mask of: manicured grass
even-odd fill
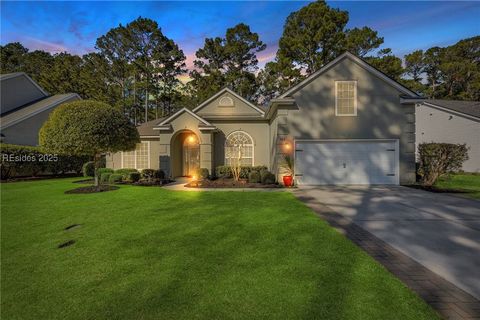
[[[461,190],[466,192],[460,194],[476,199],[480,199],[480,175],[468,174],[454,174],[440,179],[436,182],[435,187],[445,190]]]
[[[437,319],[436,313],[398,280],[357,247],[329,226],[289,193],[231,192],[175,192],[153,187],[122,186],[119,190],[96,194],[63,194],[68,190],[79,186],[71,183],[74,179],[5,184],[1,186],[2,221],[1,319],[295,319]],[[69,240],[77,241],[71,246],[59,249],[58,245]],[[63,228],[73,224],[83,225],[67,231]]]

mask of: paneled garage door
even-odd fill
[[[296,142],[295,165],[295,174],[298,185],[330,185],[353,184],[398,184],[398,149],[396,141],[379,141],[375,140],[345,141],[307,141],[304,140]]]

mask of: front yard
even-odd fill
[[[74,179],[1,184],[1,248],[2,252],[1,287],[1,319],[408,319],[437,319],[436,313],[380,265],[320,219],[288,192],[263,193],[259,192],[176,192],[151,187],[121,186],[119,190],[104,193],[66,195],[63,191],[75,188]],[[73,245],[58,249],[58,245],[69,240],[76,240]],[[66,227],[74,224],[82,225],[66,231]]]
[[[454,192],[461,192],[460,194],[464,195],[468,197],[476,199],[480,199],[480,174],[453,174],[448,176],[441,178],[436,182],[435,187],[441,190],[446,191],[452,190]]]

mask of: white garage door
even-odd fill
[[[398,184],[398,153],[396,141],[372,141],[324,141],[320,142],[316,141],[299,141],[296,143],[295,164],[295,174],[298,185],[330,185],[353,184]]]

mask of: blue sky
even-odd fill
[[[166,35],[175,40],[187,55],[187,65],[191,66],[195,51],[202,46],[205,38],[224,35],[227,28],[243,22],[249,25],[253,31],[258,32],[261,38],[267,45],[267,49],[259,55],[261,66],[274,57],[285,20],[289,13],[297,10],[308,3],[303,1],[263,2],[254,1],[248,2],[145,2],[15,2],[1,1],[1,45],[18,40],[30,49],[41,49],[52,52],[66,51],[76,54],[83,54],[94,50],[95,39],[120,23],[125,24],[139,16],[151,18],[157,21]],[[368,26],[378,31],[385,39],[384,47],[390,47],[396,55],[401,56],[416,49],[425,49],[436,45],[443,46],[452,44],[461,39],[480,34],[480,2],[384,2],[336,1],[328,2],[330,6],[349,11],[350,17],[348,27]]]

